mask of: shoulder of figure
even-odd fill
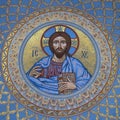
[[[72,56],[69,57],[71,61],[76,62],[80,62],[80,63],[82,62],[78,59],[74,57],[70,57]]]
[[[49,60],[50,59],[52,58],[49,56],[44,56],[46,57],[42,57],[38,62],[44,62]]]
[[[69,57],[69,58],[73,65],[74,64],[79,65],[79,66],[83,66],[82,62],[78,59],[74,57]]]
[[[40,65],[40,66],[43,65],[47,65],[51,59],[51,57],[50,56],[46,56],[44,57],[39,60],[34,64],[35,66]]]

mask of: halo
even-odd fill
[[[47,29],[43,34],[41,38],[41,47],[46,55],[53,55],[53,54],[50,49],[48,44],[49,38],[53,33],[63,31],[61,32],[65,32],[70,36],[71,40],[71,46],[69,52],[70,55],[74,55],[76,52],[79,46],[79,38],[75,31],[71,28],[67,26],[63,25],[56,25],[54,26],[53,26]]]

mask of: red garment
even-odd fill
[[[61,74],[62,70],[62,63],[58,63],[58,62],[51,61],[49,67],[48,66],[46,73],[47,71],[47,78],[49,78],[55,76],[59,76]]]

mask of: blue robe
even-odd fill
[[[50,77],[49,79],[44,77],[45,78],[38,77],[40,78],[35,78],[30,76],[29,74],[32,69],[36,66],[40,66],[40,68],[44,69],[48,67],[50,64],[50,62],[52,58],[51,56],[48,56],[43,58],[33,65],[33,66],[26,74],[27,77],[34,86],[40,90],[49,94],[57,94],[57,95],[59,94],[58,89],[58,76]],[[62,70],[63,74],[65,72],[70,72],[75,73],[75,78],[76,78],[75,82],[76,88],[74,91],[80,90],[82,88],[87,84],[91,77],[90,73],[87,70],[79,60],[75,58],[67,56],[62,65]]]

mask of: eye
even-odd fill
[[[63,41],[60,43],[65,44],[66,44],[66,41]]]
[[[53,41],[53,44],[57,44],[59,42],[57,41]]]

